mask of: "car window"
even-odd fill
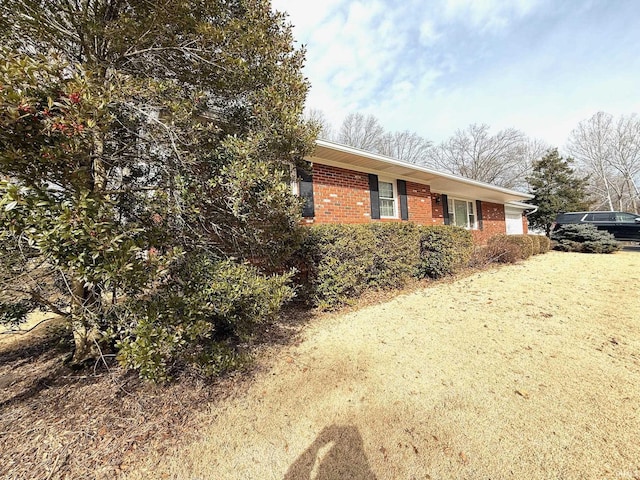
[[[607,212],[603,212],[605,213],[595,213],[591,214],[593,218],[592,217],[592,221],[597,222],[606,222],[615,221],[615,218],[613,213]]]
[[[586,221],[593,221],[594,214],[590,213],[586,215],[585,215],[583,219],[581,220]]]
[[[582,213],[566,213],[564,214],[559,214],[556,220],[556,222],[561,223],[578,223],[581,219],[583,215]]]
[[[628,213],[616,213],[616,222],[627,223],[635,223],[636,216]]]

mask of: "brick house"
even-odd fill
[[[307,158],[311,166],[311,174],[299,170],[295,188],[298,194],[306,199],[303,214],[305,223],[365,223],[379,221],[410,221],[424,225],[453,224],[471,230],[476,243],[484,244],[490,236],[502,233],[515,234],[528,232],[527,212],[536,208],[523,202],[532,198],[531,195],[445,173],[354,148],[318,139],[315,153]]]

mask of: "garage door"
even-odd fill
[[[506,229],[507,234],[513,235],[516,234],[523,234],[522,214],[522,210],[518,209],[512,209],[508,207],[505,207]]]

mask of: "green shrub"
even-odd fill
[[[20,300],[13,302],[8,302],[0,301],[0,325],[8,325],[12,327],[16,327],[25,322],[29,313],[34,310],[34,305],[29,300]]]
[[[169,381],[174,367],[187,365],[208,376],[215,375],[235,367],[241,363],[243,356],[238,347],[239,343],[252,338],[259,324],[276,314],[283,303],[292,297],[293,291],[288,285],[290,275],[276,275],[268,277],[261,275],[255,267],[203,257],[186,259],[171,275],[183,279],[181,287],[175,282],[169,282],[146,297],[122,304],[113,312],[118,324],[118,331],[110,332],[117,338],[118,358],[125,366],[138,370],[141,377],[158,382]]]
[[[363,225],[327,224],[308,227],[296,264],[302,275],[298,276],[300,291],[313,304],[323,309],[331,309],[351,303],[368,288],[400,288],[412,277],[419,257],[419,228],[411,223],[393,223],[376,223]]]
[[[620,249],[620,245],[610,233],[605,231],[599,230],[594,225],[588,224],[569,224],[562,226],[552,234],[552,240],[555,242],[554,249],[564,251],[588,253],[611,253]]]
[[[309,227],[303,240],[300,256],[306,278],[302,279],[304,293],[313,304],[324,309],[329,309],[348,303],[362,293],[366,287],[366,280],[373,268],[374,260],[375,239],[371,230],[364,225],[325,224]]]
[[[473,251],[473,241],[471,232],[457,226],[430,226],[420,228],[420,260],[417,266],[417,275],[421,278],[440,278],[454,273],[458,270],[468,265]]]
[[[420,257],[420,231],[418,226],[412,223],[397,223],[376,223],[368,225],[372,232],[375,239],[375,249],[373,257],[373,264],[367,282],[368,286],[383,288],[395,288],[402,287],[415,273],[415,269]]]

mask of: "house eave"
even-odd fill
[[[521,203],[532,198],[532,195],[441,172],[422,166],[402,161],[389,157],[365,151],[352,147],[322,140],[317,140],[315,152],[307,158],[310,162],[368,173],[373,173],[381,176],[429,185],[432,192],[496,203]]]

